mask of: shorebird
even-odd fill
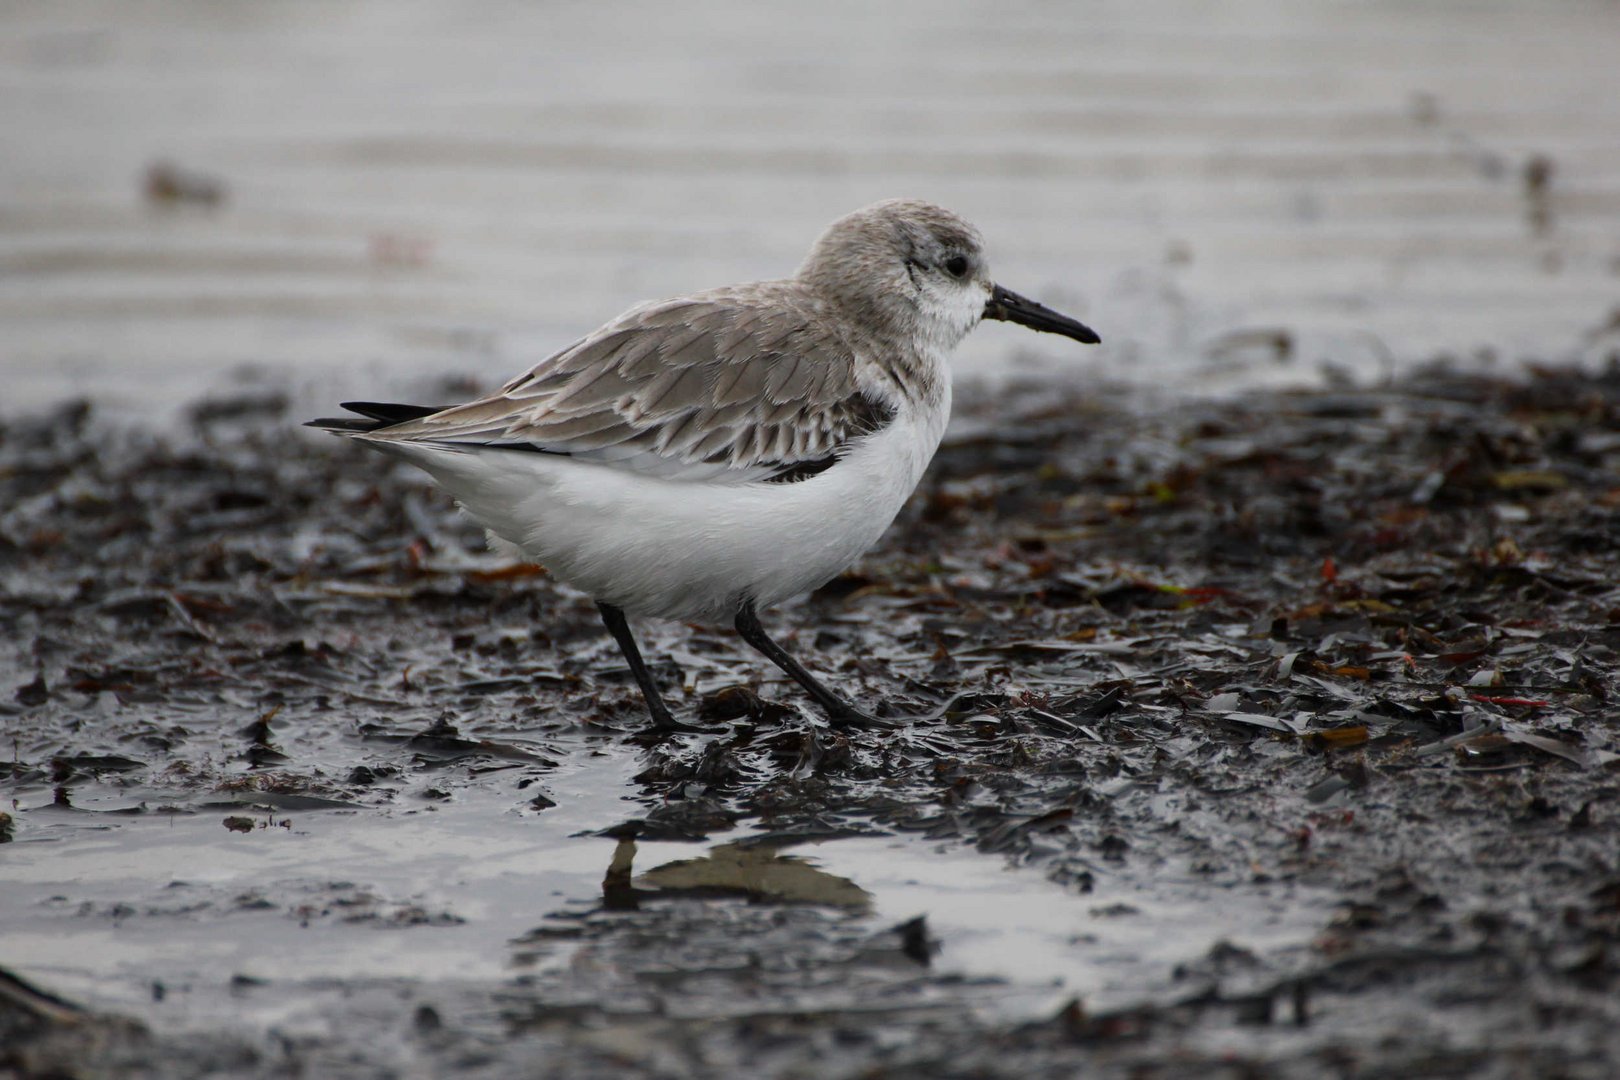
[[[1091,344],[1101,340],[1089,327],[994,283],[977,229],[950,211],[921,201],[890,199],[832,222],[792,278],[731,286],[637,305],[486,396],[448,408],[352,401],[342,406],[362,419],[320,419],[310,423],[404,459],[429,473],[489,535],[492,546],[547,568],[557,579],[593,597],[644,697],[655,729],[692,730],[674,719],[643,659],[625,615],[733,623],[740,636],[800,684],[836,725],[873,719],[819,681],[764,630],[757,612],[826,583],[876,543],[916,486],[939,444],[952,402],[947,357],[982,319],[1003,320]]]

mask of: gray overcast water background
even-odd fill
[[[918,195],[953,207],[984,228],[1000,280],[1095,324],[1107,342],[1093,351],[995,326],[977,332],[959,356],[963,375],[987,377],[1030,371],[1199,390],[1321,380],[1325,368],[1369,380],[1445,353],[1474,364],[1603,359],[1616,346],[1620,276],[1620,4],[1592,3],[1004,3],[632,4],[406,1],[254,3],[11,0],[0,13],[0,416],[82,394],[111,416],[163,424],[197,397],[275,388],[311,410],[343,396],[430,393],[444,375],[492,386],[640,299],[792,271],[826,221],[877,198]],[[144,176],[159,161],[219,183],[216,204],[150,198]]]

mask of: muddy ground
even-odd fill
[[[671,704],[717,731],[649,743],[634,685],[586,599],[483,553],[480,536],[416,474],[337,441],[304,437],[276,398],[202,403],[182,437],[107,430],[81,408],[10,422],[0,433],[0,733],[10,757],[0,863],[0,964],[0,1076],[836,1076],[1611,1077],[1620,1067],[1620,467],[1620,372],[1488,378],[1430,370],[1391,387],[1168,403],[1031,386],[966,397],[947,443],[904,516],[857,569],[766,624],[894,729],[834,732],[727,630],[640,623]],[[600,852],[600,890],[540,896],[498,948],[499,974],[466,976],[410,964],[494,917],[454,892],[386,891],[368,858],[244,890],[208,877],[213,860],[267,858],[298,837],[356,828],[400,844],[375,858],[409,862],[413,823],[494,807],[478,842],[525,845],[538,875],[552,845]],[[1176,959],[1094,956],[1107,981],[1071,980],[1037,1009],[1011,962],[975,972],[922,900],[902,923],[833,854],[901,843],[972,868],[961,880],[1050,891],[1087,931],[1062,933],[1074,957],[1108,951],[1116,927],[1191,948]],[[195,990],[164,975],[186,951],[252,939],[261,932],[290,956],[313,935],[387,942],[393,973],[265,978],[198,959]],[[117,892],[95,892],[52,864],[98,872],[162,836],[189,844],[195,876],[118,863]],[[1281,905],[1303,929],[1277,940],[1196,931]],[[599,805],[565,795],[598,762],[625,762],[621,787]],[[629,861],[639,848],[688,854],[659,868]],[[299,1001],[318,1001],[324,1026],[285,1020]],[[116,951],[136,934],[155,944],[146,962]]]

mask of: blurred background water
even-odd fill
[[[109,415],[161,423],[198,396],[285,389],[300,410],[343,397],[427,394],[442,375],[491,386],[640,299],[792,271],[823,224],[863,203],[900,194],[941,201],[982,226],[999,280],[1095,324],[1107,344],[1087,353],[999,326],[978,331],[959,357],[965,378],[1027,373],[1203,390],[1340,378],[1374,380],[1439,355],[1502,369],[1526,360],[1602,362],[1620,343],[1620,5],[1611,1],[1318,3],[915,0],[784,5],[725,0],[694,4],[425,0],[327,0],[245,4],[188,0],[10,0],[0,11],[0,416],[83,395]]]

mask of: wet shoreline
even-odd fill
[[[718,733],[644,745],[636,689],[585,600],[494,559],[452,507],[410,474],[335,445],[288,440],[286,406],[263,398],[200,411],[183,440],[112,430],[71,409],[0,427],[0,615],[16,630],[0,660],[0,737],[13,746],[4,964],[32,984],[94,1010],[75,1019],[18,991],[0,1002],[9,1068],[117,1068],[123,1075],[377,1075],[398,1068],[493,1077],[542,1059],[575,1075],[729,1075],[738,1071],[1020,1076],[1196,1068],[1252,1076],[1551,1073],[1598,1078],[1614,1067],[1616,762],[1620,380],[1551,369],[1517,381],[1431,369],[1386,387],[1159,404],[1025,383],[970,395],[922,488],[878,550],[820,594],[769,616],[811,666],[873,709],[909,719],[892,733],[835,733],[724,629],[645,624],[672,707],[719,723]]]

